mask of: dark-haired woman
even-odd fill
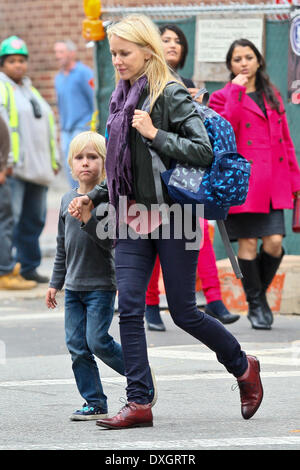
[[[213,93],[210,100],[210,106],[228,120],[233,126],[236,136],[238,151],[251,162],[251,174],[247,199],[243,205],[232,208],[226,222],[227,231],[231,240],[238,240],[238,253],[239,263],[244,277],[242,281],[249,308],[248,317],[253,328],[270,330],[273,319],[273,315],[266,298],[266,291],[277,271],[283,256],[282,240],[285,235],[284,215],[283,209],[292,209],[292,197],[300,195],[300,171],[288,127],[286,115],[280,94],[271,83],[265,71],[264,59],[253,43],[246,39],[241,39],[233,42],[228,51],[226,59],[227,67],[231,73],[231,81],[222,89]],[[261,251],[257,253],[258,238],[262,240]]]
[[[178,71],[184,67],[187,55],[188,55],[188,43],[186,38],[183,32],[179,27],[174,24],[167,24],[160,26],[161,39],[162,39],[165,58],[168,64],[174,72],[178,73]],[[193,99],[198,91],[198,90],[192,80],[184,77],[180,76],[180,78],[188,89]],[[199,102],[203,99],[200,97]]]

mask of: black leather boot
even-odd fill
[[[248,304],[248,313],[247,317],[251,324],[253,329],[270,330],[271,326],[267,321],[265,317],[265,313],[263,304],[262,299],[262,285],[260,277],[258,257],[253,260],[247,260],[238,258],[239,265],[241,269],[243,276],[242,282]]]
[[[259,262],[260,275],[262,284],[262,300],[264,307],[265,313],[265,317],[270,325],[273,323],[273,314],[271,309],[267,301],[266,292],[274,277],[278,269],[282,259],[284,255],[284,249],[282,249],[282,253],[280,257],[275,257],[269,254],[264,251],[262,245],[258,256]]]
[[[159,305],[146,305],[145,313],[145,317],[148,329],[148,330],[153,331],[166,331],[166,328],[160,315],[160,309]]]

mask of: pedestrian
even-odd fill
[[[209,233],[209,228],[208,221],[204,219],[201,223],[203,231],[203,243],[199,253],[197,269],[206,301],[205,312],[213,316],[225,324],[233,323],[238,320],[241,316],[229,312],[222,300],[221,290],[215,255]],[[165,58],[168,64],[185,85],[194,99],[199,90],[192,80],[178,75],[178,70],[183,69],[188,53],[188,43],[186,37],[181,29],[175,24],[164,24],[159,27],[161,35]],[[155,331],[165,331],[166,328],[160,314],[159,299],[159,285],[160,266],[159,259],[157,259],[149,284],[146,295],[146,304],[145,317],[148,329]],[[195,100],[202,100],[202,96]]]
[[[96,229],[98,220],[90,205],[86,206],[82,217],[83,225],[68,213],[68,207],[71,200],[92,190],[96,184],[104,179],[105,145],[105,138],[93,131],[87,131],[79,134],[71,141],[68,160],[74,180],[78,182],[78,187],[67,192],[62,198],[59,217],[56,255],[51,279],[46,296],[46,303],[49,309],[57,306],[56,293],[65,286],[65,330],[67,347],[71,355],[73,371],[79,393],[85,400],[83,407],[72,414],[70,420],[88,420],[107,417],[107,398],[104,393],[97,364],[94,355],[120,374],[125,376],[123,356],[121,347],[108,332],[113,318],[116,292],[115,273],[111,239],[102,240],[98,238]],[[152,402],[154,397],[151,382],[149,389]]]
[[[20,265],[15,263],[12,256],[13,222],[13,218],[10,187],[7,181],[7,175],[11,170],[12,163],[9,158],[10,142],[10,137],[8,128],[3,118],[0,115],[0,227],[1,239],[0,262],[0,290],[20,290],[31,289],[37,285],[37,283],[33,281],[26,281],[19,273]]]
[[[21,264],[20,273],[27,280],[32,280],[39,283],[50,281],[47,277],[36,272],[41,262],[41,253],[39,239],[45,225],[47,209],[47,196],[48,186],[53,182],[55,175],[59,170],[58,155],[56,149],[56,136],[54,118],[51,108],[32,84],[30,78],[26,75],[28,67],[28,50],[24,41],[16,36],[11,36],[3,41],[0,46],[0,64],[2,68],[0,74],[0,112],[9,127],[11,140],[11,149],[13,161],[12,175],[7,178],[11,188],[14,223],[14,231],[13,244],[16,249],[16,261]]]
[[[248,318],[253,328],[270,330],[273,320],[273,314],[266,297],[266,292],[276,273],[284,254],[282,243],[285,233],[284,214],[283,209],[292,209],[293,205],[292,195],[300,195],[300,171],[289,131],[286,115],[280,94],[271,82],[265,70],[265,62],[261,54],[253,43],[246,39],[239,39],[231,44],[226,57],[226,65],[231,74],[230,81],[224,88],[213,93],[210,100],[210,106],[224,117],[232,124],[236,136],[238,152],[248,159],[251,164],[251,173],[247,198],[243,205],[231,208],[225,224],[231,241],[238,240],[238,258],[243,277],[242,282],[248,304]],[[258,242],[261,238],[262,242],[258,253]]]
[[[55,88],[56,92],[60,126],[60,132],[61,146],[65,171],[70,187],[74,188],[77,184],[72,177],[68,163],[68,153],[70,142],[77,134],[90,129],[90,125],[94,109],[93,70],[76,58],[77,48],[73,41],[67,39],[55,43],[54,49],[57,62],[60,70],[55,79]]]
[[[148,219],[150,209],[158,209],[150,155],[146,145],[152,145],[160,154],[167,168],[171,167],[171,158],[207,167],[214,157],[203,123],[194,108],[190,94],[180,82],[167,85],[173,78],[165,60],[159,32],[151,20],[143,15],[134,15],[125,18],[108,28],[107,34],[116,74],[117,85],[111,99],[109,116],[107,124],[107,150],[106,169],[110,203],[117,211],[117,219],[123,216],[118,211],[119,199],[127,195],[130,202],[142,203],[148,210],[140,211],[142,218]],[[164,225],[158,218],[149,227],[156,233],[140,234],[138,228],[134,236],[118,237],[116,241],[115,257],[120,319],[120,333],[127,379],[127,403],[114,418],[98,420],[96,424],[102,427],[114,429],[124,429],[136,426],[153,426],[152,410],[148,403],[146,378],[149,368],[144,323],[145,295],[157,254],[160,258],[170,313],[175,323],[217,353],[218,360],[237,378],[241,395],[243,418],[248,419],[255,413],[261,402],[263,393],[259,372],[259,362],[255,357],[246,355],[233,335],[227,331],[221,322],[198,310],[195,301],[195,286],[198,249],[188,250],[185,245],[187,240],[184,235],[178,238],[174,235],[181,224],[170,210],[169,222]],[[108,195],[104,187],[98,186],[85,197],[73,200],[68,210],[75,217],[81,218],[81,208],[91,200],[95,206]],[[150,114],[140,108],[150,95]],[[164,228],[168,228],[169,236],[164,236]],[[166,204],[172,202],[166,197]]]

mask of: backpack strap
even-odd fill
[[[194,98],[193,99],[194,101],[199,97],[202,95],[203,95],[202,102],[201,104],[205,106],[207,106],[209,99],[209,94],[206,88],[204,87],[200,89],[199,89]]]
[[[155,187],[157,202],[160,206],[165,203],[163,194],[163,190],[161,176],[161,172],[166,171],[166,167],[159,156],[155,150],[150,147],[146,138],[141,135],[143,141],[146,146],[147,147],[152,159],[152,169]],[[141,110],[149,112],[149,107],[150,97],[148,96],[143,104]],[[162,221],[164,223],[168,223],[169,221],[166,211],[161,211]]]
[[[242,273],[240,269],[239,265],[232,248],[227,232],[225,225],[224,220],[216,220],[221,237],[228,257],[229,257],[232,267],[237,278],[238,279],[242,279],[243,277]]]

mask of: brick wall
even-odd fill
[[[55,96],[53,86],[54,77],[57,71],[53,47],[55,41],[68,38],[72,39],[78,45],[78,59],[93,67],[93,51],[85,47],[85,41],[81,35],[82,20],[84,19],[83,0],[77,0],[0,0],[0,39],[15,34],[23,38],[28,46],[30,55],[29,66],[29,74],[34,84],[39,90],[47,101],[55,108]],[[127,6],[135,6],[161,4],[159,5],[210,3],[216,4],[220,3],[227,4],[235,2],[240,3],[268,3],[271,1],[251,0],[246,1],[228,0],[221,2],[217,0],[203,0],[199,2],[188,2],[184,0],[148,0],[143,1],[121,0],[102,1],[102,7],[122,5]]]
[[[4,38],[14,34],[19,36],[26,41],[29,51],[29,67],[28,74],[45,99],[55,108],[55,95],[53,85],[54,77],[57,72],[57,67],[53,50],[55,41],[70,38],[78,45],[78,59],[92,67],[93,65],[93,54],[92,50],[85,47],[86,42],[81,35],[81,25],[84,18],[83,3],[81,0],[17,0],[10,1],[6,0],[0,0],[0,39],[3,40]]]

